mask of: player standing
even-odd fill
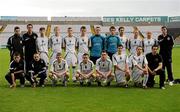
[[[22,38],[20,34],[20,27],[16,26],[15,28],[14,26],[14,32],[15,32],[13,36],[9,37],[7,44],[7,48],[8,48],[10,52],[10,58],[11,56],[10,61],[10,63],[13,59],[15,51],[16,52],[20,53],[21,59],[23,59],[23,54],[24,56],[23,51],[23,47]]]
[[[52,54],[50,60],[50,65],[52,65],[53,61],[56,59],[57,53],[62,53],[62,45],[63,41],[61,40],[63,40],[61,36],[60,35],[60,29],[57,25],[54,29],[54,35],[51,36],[49,41],[49,45],[52,50]]]
[[[33,57],[34,53],[38,52],[36,50],[36,40],[38,36],[37,34],[33,32],[33,25],[32,24],[28,24],[27,27],[28,30],[27,33],[26,32],[23,36],[24,54],[25,52],[25,61],[26,71],[29,71],[29,69],[31,65],[30,64],[33,59]]]
[[[48,67],[49,61],[48,53],[48,49],[49,45],[47,44],[49,44],[48,37],[45,36],[45,29],[46,28],[42,27],[39,29],[40,35],[41,36],[37,38],[36,42],[37,50],[40,54],[40,58],[44,60],[46,64],[47,68]]]
[[[89,44],[90,54],[90,60],[93,61],[94,65],[96,62],[96,60],[100,58],[101,56],[102,51],[105,50],[105,38],[103,36],[102,37],[100,33],[101,29],[100,27],[96,27],[95,30],[95,35],[91,36],[89,40]]]
[[[71,65],[72,67],[72,79],[74,83],[76,80],[75,73],[77,72],[75,72],[77,61],[76,49],[77,45],[77,39],[73,34],[73,29],[70,27],[69,26],[67,33],[68,31],[68,35],[64,38],[63,43],[63,47],[65,50],[65,59],[67,62],[69,69]]]
[[[126,49],[128,48],[128,38],[125,36],[124,31],[125,33],[125,28],[123,27],[119,27],[118,32],[119,30],[119,37],[121,41],[121,43],[123,46],[123,48],[122,53],[126,53]]]
[[[86,30],[87,30],[85,26],[82,26],[80,29],[81,34],[79,38],[77,40],[78,54],[78,63],[80,63],[83,59],[82,60],[83,54],[88,53],[88,38],[86,34]]]
[[[134,37],[130,39],[129,40],[129,48],[128,48],[130,52],[130,54],[136,54],[136,49],[138,46],[142,46],[142,40],[139,35],[139,30],[135,29],[137,30],[134,30]]]
[[[117,52],[117,48],[120,44],[121,46],[121,41],[119,37],[117,36],[116,35],[116,28],[113,26],[112,26],[109,28],[110,32],[110,36],[107,36],[106,39],[106,48],[108,55],[112,61],[112,55],[116,53]]]
[[[174,38],[170,35],[169,35],[167,31],[167,27],[165,26],[164,26],[161,28],[162,34],[158,36],[158,42],[160,46],[160,50],[159,54],[162,56],[163,62],[163,68],[165,71],[165,67],[167,69],[169,84],[171,86],[173,85],[174,77],[173,79],[172,64],[172,51],[174,43]]]
[[[156,40],[153,38],[152,37],[152,33],[151,32],[147,32],[147,38],[146,38],[143,40],[144,52],[145,55],[149,53],[151,53],[152,49],[151,51],[153,45],[157,45],[158,44]]]

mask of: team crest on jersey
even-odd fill
[[[138,60],[140,61],[140,57]]]
[[[167,40],[170,40],[170,37],[168,37]]]
[[[120,57],[120,61],[122,58],[123,57]]]
[[[61,68],[61,65],[59,65],[59,68]]]

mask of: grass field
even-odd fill
[[[145,89],[135,88],[134,87],[128,88],[118,88],[113,85],[110,87],[97,87],[95,84],[91,87],[80,87],[76,84],[70,83],[68,87],[62,87],[60,86],[52,88],[50,85],[44,88],[32,88],[30,87],[10,89],[7,83],[4,78],[5,73],[8,71],[9,53],[7,49],[1,49],[0,52],[0,112],[180,112],[180,85],[175,85],[171,87],[167,85],[165,90],[161,90],[157,88],[149,89],[143,90]],[[173,64],[174,74],[175,78],[180,78],[180,69],[179,71],[180,63],[180,48],[174,48],[173,53]],[[156,81],[158,78],[156,76]]]

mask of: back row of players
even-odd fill
[[[95,34],[89,38],[86,33],[86,27],[82,26],[80,29],[81,34],[78,38],[73,35],[73,30],[70,26],[67,30],[67,36],[63,38],[60,35],[60,29],[58,26],[54,28],[54,35],[49,38],[45,37],[45,28],[41,27],[39,31],[41,35],[38,37],[36,33],[33,32],[33,25],[28,23],[27,27],[28,31],[21,38],[20,34],[20,30],[19,26],[14,28],[15,34],[9,38],[7,45],[10,51],[11,59],[10,68],[10,72],[6,76],[6,78],[10,84],[11,88],[16,86],[15,79],[20,77],[20,82],[23,87],[25,81],[24,76],[29,81],[34,88],[38,82],[35,78],[40,77],[39,85],[44,87],[44,81],[47,76],[49,63],[50,65],[50,69],[49,76],[52,80],[53,86],[55,86],[58,80],[62,81],[64,86],[67,86],[67,82],[69,77],[69,69],[72,65],[72,79],[74,82],[79,81],[82,86],[86,82],[89,86],[94,81],[96,81],[100,87],[102,82],[109,86],[111,81],[115,78],[118,85],[128,86],[128,82],[131,76],[135,86],[141,86],[142,84],[143,88],[152,87],[154,84],[154,75],[158,73],[160,76],[160,88],[164,89],[165,74],[162,68],[162,60],[161,56],[157,52],[158,46],[158,41],[152,37],[152,33],[147,31],[147,38],[143,39],[140,38],[138,30],[134,30],[134,38],[127,38],[124,34],[124,27],[120,27],[118,30],[120,35],[116,35],[116,28],[113,26],[109,27],[110,35],[106,37],[103,37],[100,32],[102,28],[98,27],[95,28]],[[48,52],[50,48],[52,51],[50,58],[50,63]],[[64,59],[62,55],[63,50],[63,48],[65,52]],[[96,63],[96,73],[93,69]],[[126,50],[129,50],[129,56],[126,51]],[[23,62],[25,62],[25,70],[24,66]],[[78,65],[77,70],[76,67],[77,63]],[[151,55],[153,54],[152,49],[155,55]],[[171,38],[173,42],[173,38]]]

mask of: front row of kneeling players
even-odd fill
[[[139,87],[142,86],[143,88],[152,87],[154,86],[154,77],[157,73],[160,77],[160,88],[164,89],[164,83],[165,75],[163,74],[162,67],[162,61],[161,56],[157,53],[158,47],[159,46],[152,46],[152,53],[146,54],[148,55],[143,55],[143,50],[141,46],[138,46],[136,50],[136,54],[128,56],[124,53],[122,52],[123,46],[119,44],[118,48],[118,52],[113,55],[112,58],[112,62],[108,57],[106,51],[102,51],[101,57],[96,61],[96,65],[95,72],[94,71],[94,66],[93,62],[89,59],[89,55],[87,53],[83,54],[83,61],[78,64],[78,68],[75,77],[76,77],[76,81],[80,82],[80,86],[86,83],[89,87],[93,82],[97,82],[98,86],[104,85],[106,86],[110,86],[111,82],[115,79],[117,83],[118,86],[123,86],[128,87],[128,83],[130,79],[131,78],[135,86]],[[39,53],[35,53],[33,58],[34,58],[32,62],[31,63],[31,67],[29,71],[26,71],[27,74],[25,75],[24,67],[24,63],[21,59],[20,54],[16,53],[14,55],[14,59],[10,64],[10,70],[6,76],[5,75],[6,80],[10,83],[10,87],[16,87],[16,79],[20,79],[21,88],[22,87],[24,87],[25,82],[25,78],[30,82],[32,87],[36,87],[39,82],[39,87],[40,86],[44,87],[44,83],[46,78],[47,78],[47,68],[45,63],[44,60],[40,59],[40,57]],[[52,86],[56,86],[57,82],[61,81],[65,87],[67,84],[69,77],[69,71],[68,66],[66,60],[63,59],[61,53],[57,53],[56,58],[56,59],[53,63],[50,68],[49,76],[52,81]],[[38,82],[36,78],[41,78]],[[113,65],[114,67],[114,73],[113,70]]]

